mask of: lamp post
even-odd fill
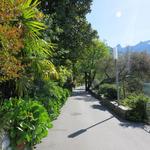
[[[118,66],[118,50],[116,46],[114,49],[113,47],[113,54],[115,62],[115,67],[116,77],[116,81],[117,95],[117,100],[118,102],[120,98],[119,91],[119,79]]]

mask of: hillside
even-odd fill
[[[150,53],[150,40],[142,42],[141,42],[133,46],[122,47],[120,44],[118,45],[117,46],[119,53],[124,53],[128,51],[137,52],[142,52],[146,51],[146,52]]]

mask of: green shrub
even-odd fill
[[[107,98],[111,100],[116,100],[117,98],[117,91],[115,85],[111,84],[104,84],[102,85],[101,85],[99,90],[98,93],[99,95],[103,95]]]
[[[46,137],[48,133],[48,128],[51,128],[52,126],[47,112],[45,108],[40,104],[36,101],[32,101],[30,100],[26,101],[22,99],[12,99],[4,102],[4,105],[2,106],[1,113],[2,114],[5,116],[5,112],[7,115],[9,112],[9,118],[10,118],[9,122],[9,126],[7,129],[9,135],[11,140],[11,144],[14,149],[16,149],[17,145],[19,145],[23,143],[31,147],[36,144],[40,142],[42,138]]]
[[[33,92],[37,93],[33,96],[42,97],[47,97],[57,99],[61,99],[62,96],[64,92],[64,90],[66,94],[66,89],[61,88],[63,87],[58,86],[58,84],[56,82],[52,81],[45,81],[47,82],[40,81],[37,86],[38,88],[36,89],[36,87],[32,87],[35,89],[37,90]]]
[[[137,78],[129,77],[131,78],[127,78],[126,86],[127,92],[131,93],[135,92],[133,93],[142,93],[143,87],[143,82]]]
[[[46,97],[48,98],[41,98],[40,100],[41,104],[45,107],[48,113],[51,120],[53,120],[57,118],[60,113],[61,104],[60,101],[50,98]]]
[[[59,88],[60,92],[58,97],[57,95],[57,99],[56,97],[42,97],[41,96],[40,101],[42,104],[46,109],[48,113],[51,120],[53,120],[57,118],[60,113],[60,110],[62,106],[63,106],[67,99],[69,95],[69,91],[67,90],[63,90],[61,87],[61,91]]]
[[[145,96],[141,94],[139,95],[133,94],[129,96],[123,100],[122,101],[121,103],[125,106],[127,106],[132,109],[128,114],[127,117],[129,120],[136,121],[144,121],[142,120],[146,119],[146,115],[145,108],[147,102],[150,101],[150,98]]]
[[[68,90],[67,89],[63,89],[63,88],[57,85],[57,83],[50,81],[46,82],[40,89],[39,88],[35,97],[35,99],[41,102],[41,103],[46,109],[48,113],[51,120],[53,120],[57,118],[60,113],[60,108],[63,106],[67,99],[70,94]]]
[[[3,105],[0,111],[0,117],[1,115],[0,122],[1,122],[0,126],[0,130],[4,128],[5,126],[5,130],[8,131],[9,135],[10,135],[11,143],[15,150],[17,149],[16,146],[17,145],[24,143],[30,147],[40,142],[42,138],[46,136],[48,132],[48,128],[52,127],[51,122],[49,122],[57,118],[60,113],[60,110],[66,101],[70,93],[67,89],[63,89],[63,88],[57,85],[57,83],[51,81],[47,82],[40,81],[39,83],[38,81],[39,87],[34,89],[35,94],[29,96],[33,96],[32,97],[31,101],[27,96],[26,100],[20,99],[14,99],[6,100]]]

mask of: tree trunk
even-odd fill
[[[85,90],[88,91],[88,76],[86,71],[85,74]]]
[[[74,61],[72,65],[73,77],[73,83],[76,79],[76,72],[75,63]]]
[[[92,75],[91,71],[88,75],[88,89],[87,87],[88,91],[90,89],[95,78],[96,72],[95,70]]]
[[[123,97],[126,98],[126,94],[125,85],[125,81],[123,79]]]

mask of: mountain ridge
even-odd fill
[[[116,46],[118,50],[119,53],[124,53],[128,51],[135,52],[146,52],[150,53],[150,40],[146,40],[148,41],[142,41],[137,44],[136,45],[123,47],[119,44]]]

